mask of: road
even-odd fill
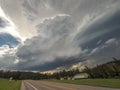
[[[91,86],[79,85],[70,84],[62,83],[51,82],[45,81],[29,80],[24,80],[23,82],[22,80],[21,90],[120,90],[120,89],[105,88],[101,87],[95,87]]]

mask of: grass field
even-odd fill
[[[0,90],[20,90],[21,81],[13,81],[15,80],[10,81],[6,79],[0,79]]]
[[[51,81],[65,83],[76,84],[80,85],[84,85],[97,86],[103,87],[116,88],[120,88],[120,79],[83,79],[79,80],[49,80]]]

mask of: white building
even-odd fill
[[[75,80],[81,79],[85,79],[89,78],[89,75],[86,73],[79,73],[81,74],[77,74],[72,78]]]

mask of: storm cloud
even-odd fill
[[[120,58],[119,54],[120,52],[120,47],[119,49],[120,41],[120,24],[120,5],[119,7],[120,1],[118,0],[82,0],[16,0],[14,3],[14,0],[3,0],[5,1],[0,1],[1,3],[0,4],[6,15],[10,17],[10,19],[14,24],[17,28],[16,31],[19,32],[22,37],[25,38],[23,43],[22,41],[20,45],[16,46],[16,50],[15,50],[13,63],[11,67],[12,68],[19,70],[39,70],[41,71],[54,69],[58,67],[68,67],[74,64],[81,62],[87,62],[88,65],[92,66],[109,61],[114,57]],[[3,27],[5,26],[1,18],[0,22],[0,26]],[[7,64],[7,61],[3,62]]]
[[[84,53],[79,46],[78,42],[75,40],[74,39],[74,35],[73,35],[76,29],[74,23],[72,21],[70,16],[62,15],[62,17],[61,15],[45,20],[42,24],[38,25],[37,24],[38,32],[39,34],[36,36],[32,38],[25,41],[24,45],[19,48],[17,54],[18,57],[20,61],[20,63],[26,63],[25,65],[31,66],[40,65],[44,64],[46,67],[45,63],[49,64],[48,63],[48,62],[51,63],[59,61],[59,66],[64,60],[64,64],[68,64],[72,62],[75,63],[77,62],[72,59],[72,61],[70,59],[70,61],[68,60],[69,63],[65,63],[68,58],[77,56],[83,53]],[[61,59],[58,59],[59,58]]]
[[[51,19],[47,19],[42,23],[39,25],[37,25],[38,31],[39,34],[31,39],[27,40],[26,40],[25,44],[18,49],[17,55],[19,58],[21,63],[19,64],[28,65],[27,68],[28,69],[33,69],[46,70],[51,68],[52,69],[62,66],[65,66],[70,65],[69,63],[75,64],[84,60],[90,59],[91,60],[96,60],[94,61],[97,65],[97,63],[102,63],[104,62],[112,59],[112,57],[119,57],[118,51],[119,52],[120,51],[119,48],[119,37],[120,39],[119,32],[120,34],[119,27],[119,10],[118,10],[114,12],[113,11],[103,15],[99,18],[95,19],[89,23],[85,25],[87,26],[82,29],[85,29],[81,32],[82,31],[77,28],[78,27],[76,23],[73,21],[72,21],[70,16],[63,16],[65,15],[60,16],[56,16]],[[69,59],[73,57],[75,58],[73,59]],[[116,47],[117,49],[117,50],[115,49]]]

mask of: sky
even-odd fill
[[[18,70],[41,71],[52,70],[61,67],[67,68],[75,64],[79,63],[83,63],[88,66],[92,67],[98,64],[101,64],[112,60],[113,57],[120,58],[120,28],[120,0],[0,0],[0,69],[9,70]]]

